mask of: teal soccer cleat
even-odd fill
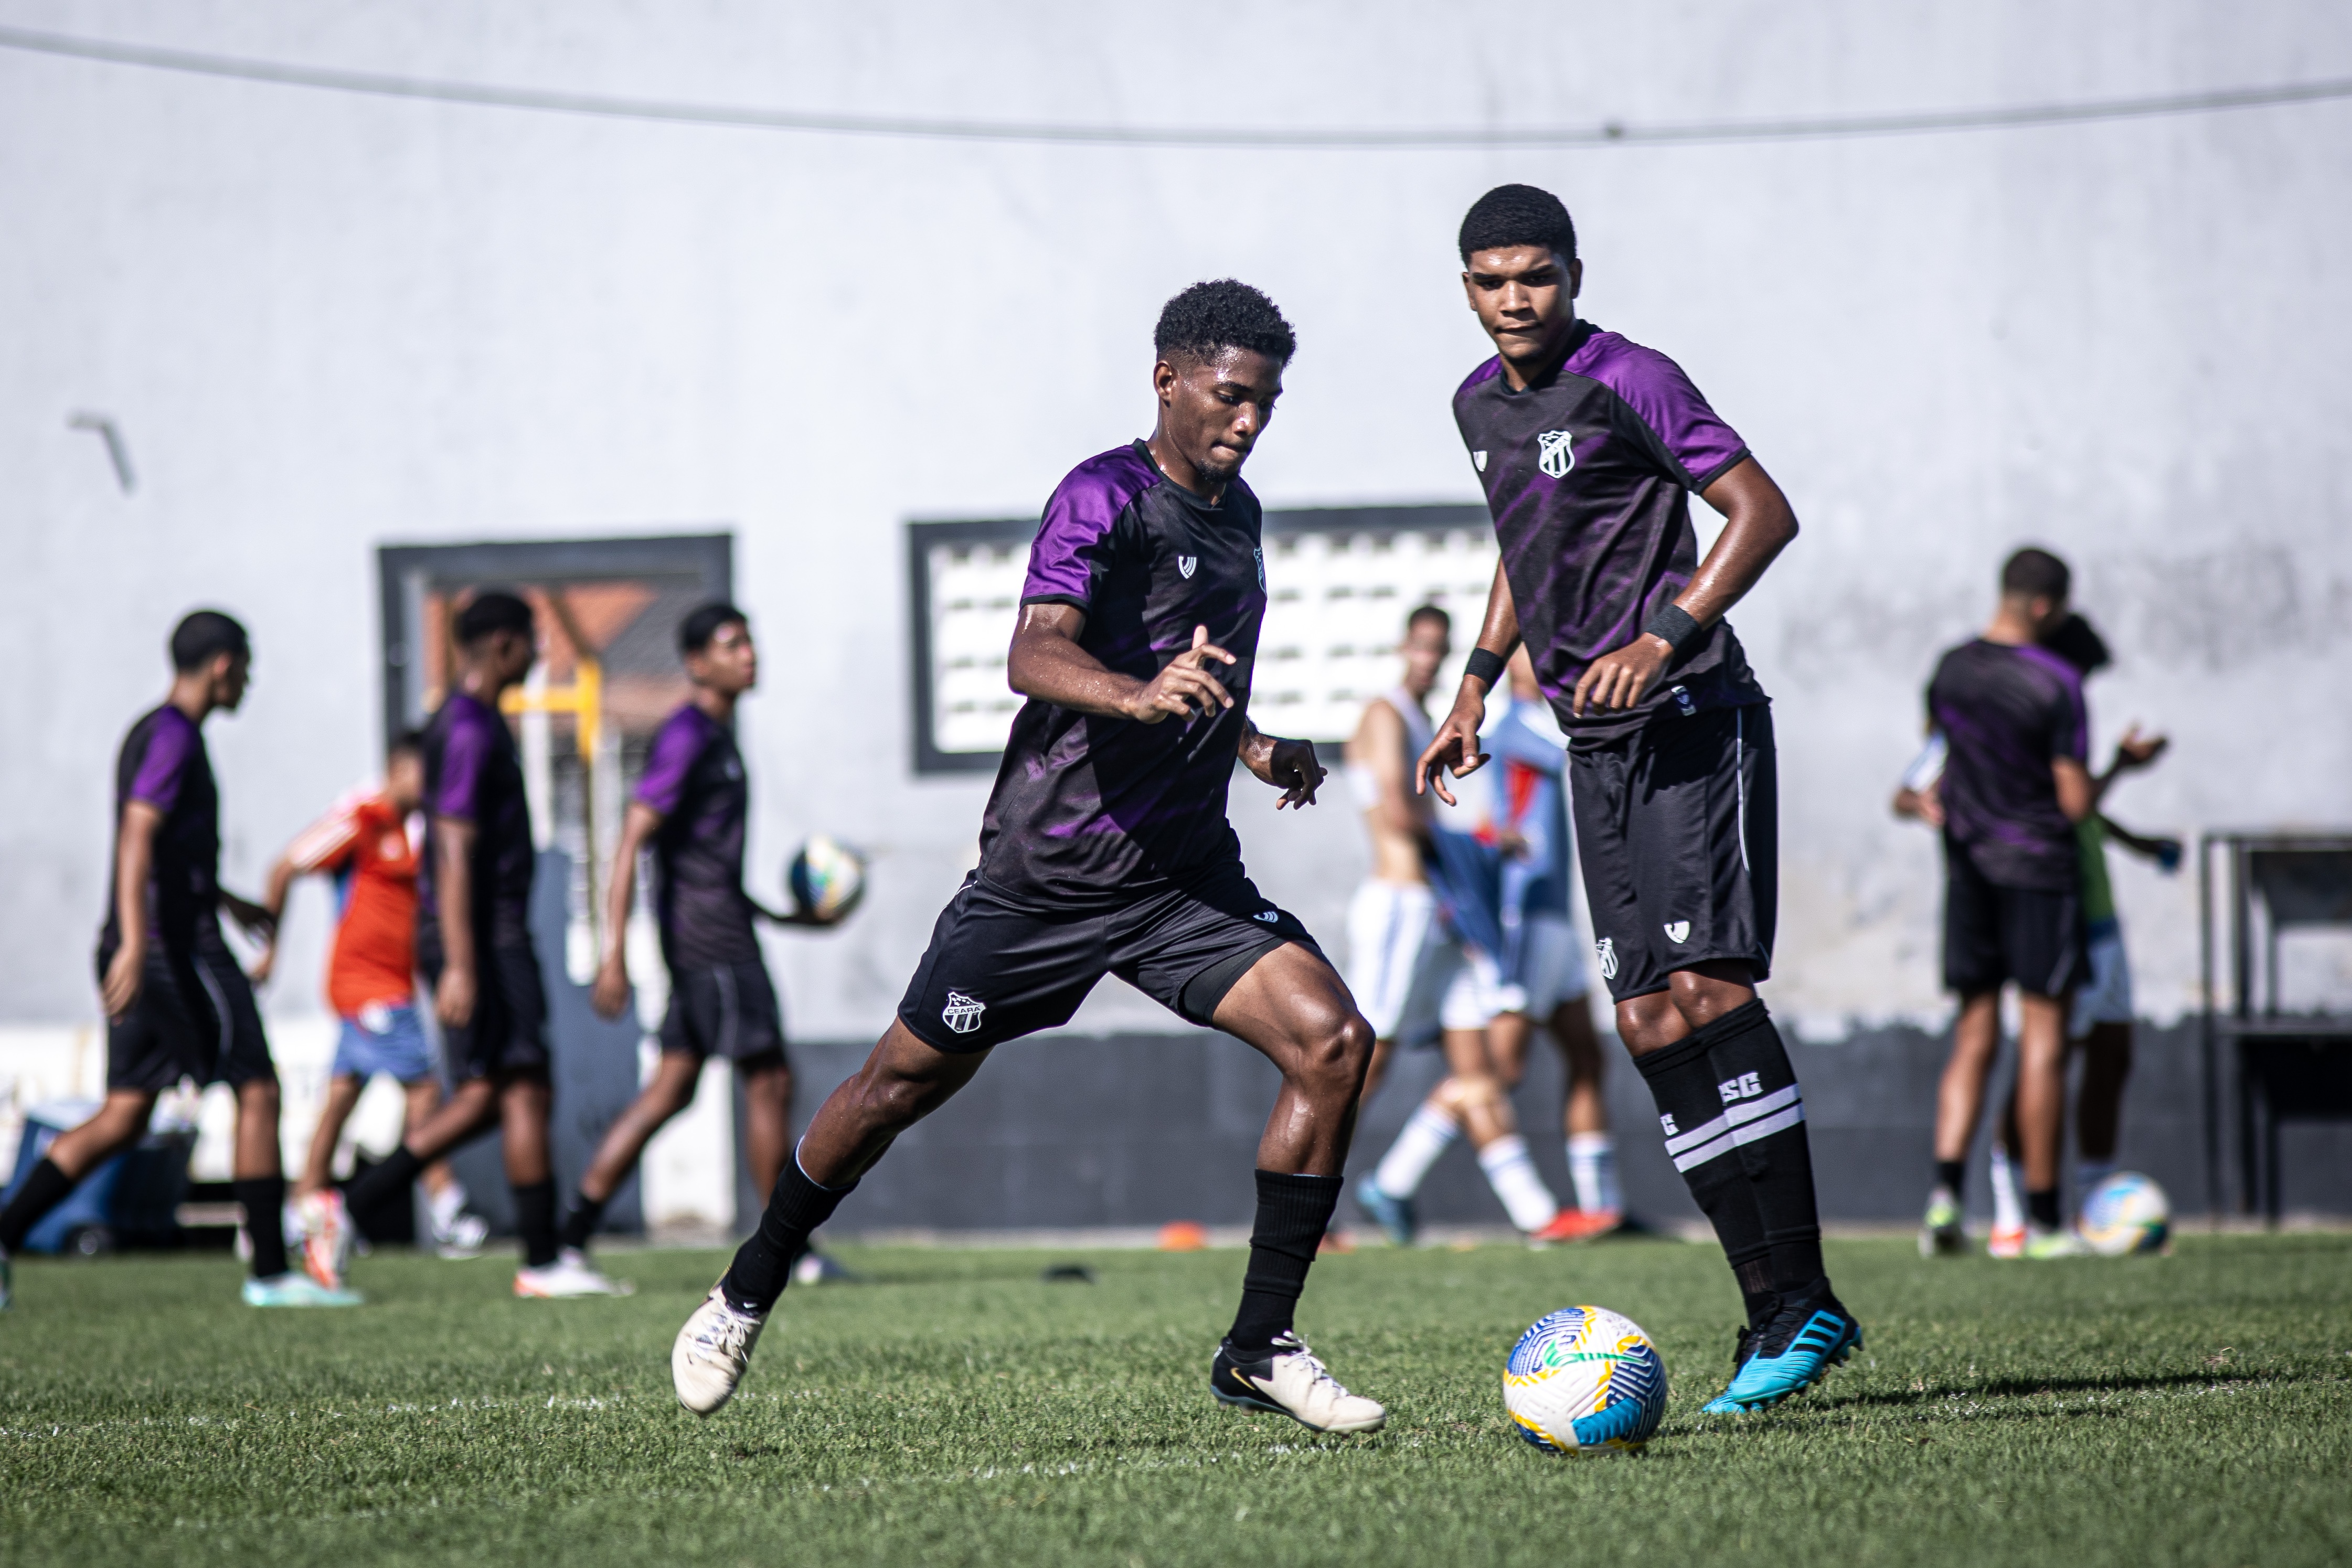
[[[327,1308],[361,1306],[365,1300],[360,1293],[345,1289],[323,1287],[302,1272],[292,1271],[267,1279],[247,1278],[242,1284],[242,1299],[247,1305],[258,1308]]]
[[[1379,1186],[1375,1176],[1367,1176],[1357,1186],[1354,1196],[1360,1207],[1384,1233],[1391,1245],[1405,1249],[1414,1245],[1417,1234],[1417,1217],[1413,1201],[1411,1197],[1401,1198],[1389,1194]]]
[[[1741,1345],[1745,1353],[1726,1392],[1703,1408],[1706,1414],[1743,1414],[1769,1408],[1820,1383],[1832,1366],[1845,1362],[1864,1343],[1859,1324],[1834,1297],[1825,1290],[1814,1297],[1786,1301],[1767,1329]]]

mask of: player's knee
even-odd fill
[[[919,1119],[933,1103],[934,1086],[895,1072],[867,1071],[859,1081],[856,1101],[864,1119],[871,1125],[892,1129],[906,1127]]]
[[[1297,1074],[1314,1086],[1351,1094],[1359,1085],[1370,1060],[1374,1041],[1370,1025],[1351,1009],[1329,1019],[1326,1026],[1311,1032],[1296,1051]]]

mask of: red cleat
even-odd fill
[[[1548,1224],[1529,1237],[1530,1242],[1548,1245],[1587,1241],[1613,1233],[1623,1225],[1622,1213],[1617,1210],[1585,1210],[1562,1207]]]

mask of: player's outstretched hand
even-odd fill
[[[1130,697],[1126,705],[1128,716],[1146,724],[1156,724],[1171,716],[1186,717],[1234,706],[1234,698],[1210,671],[1212,660],[1229,665],[1238,663],[1235,656],[1209,642],[1206,625],[1196,625],[1192,647],[1181,653]]]
[[[1317,802],[1317,791],[1328,776],[1328,770],[1318,763],[1312,741],[1255,736],[1255,744],[1244,748],[1244,762],[1262,780],[1285,790],[1276,803],[1277,811],[1285,807],[1301,808]]]
[[[1413,785],[1416,794],[1433,792],[1450,807],[1457,802],[1444,783],[1444,771],[1448,770],[1457,779],[1468,776],[1490,759],[1479,747],[1479,730],[1484,722],[1486,707],[1483,694],[1465,677],[1451,712],[1437,729],[1432,742],[1417,761]]]
[[[630,988],[623,956],[616,950],[600,967],[591,989],[591,1006],[599,1016],[608,1020],[620,1019],[630,1000]]]
[[[2153,764],[2168,747],[2168,737],[2161,735],[2143,737],[2136,723],[2128,727],[2117,744],[2115,767],[2117,770],[2144,768]]]
[[[103,1009],[110,1019],[119,1019],[128,1013],[138,998],[142,988],[144,957],[143,947],[134,941],[125,941],[109,963],[102,985],[101,996]]]
[[[1573,689],[1571,713],[1581,716],[1589,705],[1597,711],[1627,710],[1637,705],[1674,657],[1674,648],[1661,637],[1645,632],[1628,644],[1601,656],[1588,666]]]

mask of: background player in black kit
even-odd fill
[[[478,593],[455,617],[456,660],[449,694],[425,730],[426,831],[420,873],[416,955],[442,1030],[445,1067],[455,1086],[450,1098],[380,1165],[351,1185],[348,1207],[361,1214],[406,1191],[425,1166],[494,1128],[503,1132],[503,1155],[524,1253],[514,1292],[525,1298],[612,1293],[617,1289],[583,1265],[566,1266],[558,1260],[549,1137],[551,1094],[544,985],[527,921],[536,856],[518,748],[499,706],[502,694],[525,677],[538,655],[532,610],[513,593],[490,589]]]
[[[1769,708],[1724,616],[1798,531],[1783,494],[1670,359],[1575,317],[1582,272],[1571,219],[1555,196],[1528,185],[1504,185],[1472,206],[1457,235],[1468,301],[1498,350],[1455,393],[1455,417],[1489,503],[1502,552],[1483,628],[1453,710],[1419,763],[1423,781],[1443,765],[1458,777],[1477,768],[1486,695],[1524,637],[1538,682],[1569,738],[1574,822],[1601,970],[1615,1000],[1617,1028],[1654,1093],[1670,1154],[1724,1246],[1748,1306],[1730,1386],[1709,1411],[1762,1409],[1810,1386],[1861,1344],[1859,1326],[1832,1293],[1823,1268],[1801,1095],[1781,1041],[1753,988],[1769,975],[1776,899],[1775,768]],[[1727,517],[1723,533],[1702,564],[1687,509],[1692,490]]]
[[[788,1154],[793,1083],[777,998],[751,925],[755,914],[781,924],[820,925],[825,922],[764,910],[752,902],[741,884],[750,789],[733,729],[737,702],[758,681],[757,653],[745,615],[730,604],[713,601],[691,612],[680,624],[679,645],[695,694],[662,726],[626,813],[608,886],[604,956],[590,998],[601,1016],[618,1019],[630,1003],[624,940],[634,899],[637,855],[649,845],[656,860],[655,904],[670,989],[656,1075],[604,1134],[558,1235],[562,1257],[582,1254],[608,1202],[659,1128],[692,1103],[706,1058],[718,1054],[733,1062],[744,1092],[745,1158],[760,1191],[773,1191]]]
[[[174,675],[167,700],[135,721],[117,758],[114,847],[108,910],[96,959],[109,1023],[107,1094],[98,1113],[55,1140],[0,1218],[0,1307],[10,1301],[8,1254],[91,1171],[145,1134],[158,1093],[187,1077],[201,1084],[226,1081],[236,1095],[233,1189],[247,1218],[254,1252],[243,1298],[255,1306],[352,1305],[358,1296],[323,1288],[289,1268],[281,1219],[285,1195],[279,1144],[279,1087],[250,983],[226,943],[218,920],[224,907],[248,931],[265,934],[273,924],[267,909],[220,888],[218,796],[201,728],[211,713],[240,706],[250,672],[250,645],[243,626],[220,612],[198,611],[182,620],[170,640]]]
[[[681,1402],[706,1416],[730,1397],[796,1251],[900,1133],[957,1092],[998,1043],[1066,1021],[1104,974],[1117,974],[1182,1016],[1247,1040],[1280,1068],[1284,1082],[1257,1153],[1258,1208],[1240,1312],[1211,1369],[1219,1400],[1286,1414],[1318,1430],[1371,1431],[1386,1420],[1381,1406],[1341,1388],[1292,1330],[1293,1310],[1336,1202],[1372,1032],[1300,923],[1263,898],[1244,873],[1225,803],[1235,759],[1284,793],[1276,807],[1311,804],[1324,772],[1308,743],[1262,736],[1245,715],[1265,594],[1259,505],[1237,476],[1273,409],[1296,340],[1271,300],[1244,284],[1199,283],[1168,302],[1155,331],[1158,423],[1152,437],[1087,459],[1055,490],[1034,543],[1007,673],[1029,700],[1015,719],[982,824],[980,865],[942,914],[890,1028],[861,1070],[817,1112],[753,1236],[677,1338],[671,1365]]]

